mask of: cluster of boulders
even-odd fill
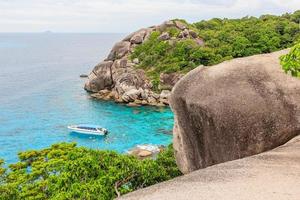
[[[150,34],[154,31],[159,31],[161,34],[159,39],[172,41],[173,40],[179,40],[187,38],[193,38],[199,45],[203,45],[203,40],[199,38],[195,31],[188,29],[186,24],[178,20],[173,20],[171,21],[167,21],[160,25],[142,29],[129,35],[119,42],[115,44],[106,59],[94,67],[93,71],[90,74],[84,88],[88,91],[92,93],[91,97],[107,100],[113,100],[119,103],[126,103],[131,106],[145,105],[164,106],[169,104],[168,98],[171,90],[175,83],[184,75],[177,73],[161,74],[160,79],[159,92],[153,90],[153,85],[150,79],[146,75],[144,70],[137,68],[139,61],[137,58],[132,60],[128,56],[134,51],[135,47],[141,44],[149,38]],[[178,37],[171,37],[167,30],[172,27],[175,28],[179,31]]]
[[[156,93],[148,89],[144,89],[140,88],[139,89],[133,88],[131,88],[120,95],[117,91],[105,89],[95,93],[91,94],[91,97],[98,99],[107,100],[113,100],[117,103],[127,103],[128,106],[140,106],[145,105],[160,106],[164,106],[169,105],[169,101],[168,99],[170,94],[170,90],[164,90],[159,94]]]
[[[156,145],[145,144],[147,145],[138,145],[127,152],[128,155],[132,155],[138,158],[139,159],[144,160],[142,159],[150,158],[155,159],[157,155],[165,149],[166,148],[162,145],[158,146]]]

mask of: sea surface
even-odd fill
[[[173,124],[173,114],[169,108],[139,107],[134,108],[119,104],[91,99],[87,93],[82,89],[86,79],[79,78],[79,74],[87,74],[100,61],[105,58],[114,43],[120,40],[125,34],[95,34],[39,33],[0,33],[0,156],[9,164],[17,161],[17,153],[21,151],[49,147],[52,143],[65,142],[75,142],[79,145],[95,149],[106,149],[115,150],[122,153],[139,144],[159,144],[166,145],[171,142],[172,136],[165,134],[171,132]],[[67,126],[72,124],[98,124],[108,129],[110,133],[104,137],[96,137],[70,133]]]

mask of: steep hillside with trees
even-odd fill
[[[155,32],[149,40],[137,47],[132,54],[132,59],[137,58],[141,61],[138,67],[146,70],[153,80],[159,80],[160,73],[180,72],[185,73],[200,65],[213,65],[229,59],[254,55],[264,53],[269,53],[292,46],[296,41],[300,39],[300,30],[299,26],[300,16],[300,11],[297,11],[292,14],[285,14],[281,16],[268,15],[264,15],[258,18],[254,17],[246,17],[239,19],[222,19],[216,18],[209,20],[205,20],[192,24],[185,23],[187,26],[197,32],[198,36],[204,40],[204,46],[196,45],[192,40],[182,40],[178,42],[172,43],[158,40],[159,36],[159,32]],[[175,29],[169,29],[171,37],[177,37],[181,32]]]
[[[108,100],[110,99],[120,103],[127,103],[132,106],[145,105],[157,105],[161,106],[168,105],[168,96],[172,88],[181,77],[191,70],[201,65],[208,66],[217,64],[230,59],[272,52],[290,47],[296,43],[300,38],[299,20],[300,16],[300,10],[290,14],[285,14],[281,16],[268,15],[264,15],[260,17],[246,17],[239,19],[222,19],[216,18],[209,20],[204,20],[196,23],[190,24],[183,20],[178,19],[167,21],[160,25],[142,29],[129,35],[114,46],[106,59],[94,67],[85,86],[86,90],[94,93],[92,96],[96,98]]]

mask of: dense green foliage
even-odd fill
[[[159,40],[160,32],[157,31],[152,33],[148,40],[141,45],[137,46],[135,50],[132,55],[132,58],[139,58],[140,62],[139,67],[144,69],[148,72],[148,76],[154,81],[154,85],[158,85],[155,82],[159,81],[159,74],[162,72],[170,73],[173,72],[187,72],[199,65],[201,62],[206,65],[213,64],[214,61],[211,59],[214,55],[212,51],[208,48],[197,45],[195,41],[191,39],[187,39],[173,42]],[[171,33],[175,35],[178,34],[175,30],[179,30],[174,28],[173,29],[169,29]]]
[[[281,57],[281,63],[286,73],[290,73],[291,75],[296,77],[300,77],[300,43],[296,45],[295,45],[288,54]]]
[[[105,151],[93,150],[81,147],[78,147],[74,144],[63,143],[53,145],[49,148],[37,151],[29,151],[20,153],[19,156],[20,161],[9,166],[9,170],[0,167],[0,199],[6,200],[11,199],[17,200],[20,199],[57,199],[61,200],[66,199],[111,199],[116,197],[118,193],[122,194],[160,182],[167,180],[180,175],[174,159],[172,146],[170,145],[166,150],[159,154],[156,160],[147,159],[142,161],[134,157],[120,154],[110,151]],[[4,161],[0,161],[1,166]]]
[[[160,32],[155,32],[151,35],[150,39],[137,47],[130,58],[138,58],[140,62],[139,67],[146,70],[149,77],[153,79],[154,85],[159,85],[159,74],[163,72],[167,73],[172,72],[180,72],[184,73],[189,71],[199,65],[213,65],[229,59],[263,53],[267,53],[286,48],[292,46],[300,37],[299,20],[300,22],[300,10],[292,14],[287,14],[280,16],[268,15],[264,15],[258,18],[254,17],[245,17],[241,19],[222,19],[216,18],[206,21],[205,20],[192,24],[186,25],[196,31],[200,38],[204,38],[205,46],[202,47],[196,44],[194,40],[188,39],[183,39],[171,42],[169,41],[162,41],[158,39]],[[180,31],[174,27],[168,30],[171,36],[176,37]]]
[[[223,58],[226,57],[231,58],[248,56],[263,53],[268,53],[291,46],[295,40],[299,39],[300,34],[299,25],[295,18],[300,12],[298,11],[291,15],[276,16],[272,15],[264,15],[259,18],[251,17],[247,17],[240,19],[212,19],[208,21],[202,21],[195,24],[199,31],[200,36],[204,39],[208,47],[215,49],[215,53],[219,55]]]

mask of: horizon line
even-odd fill
[[[76,32],[59,31],[6,31],[8,32],[4,31],[0,31],[0,34],[127,34],[130,32],[78,32],[74,31]]]

